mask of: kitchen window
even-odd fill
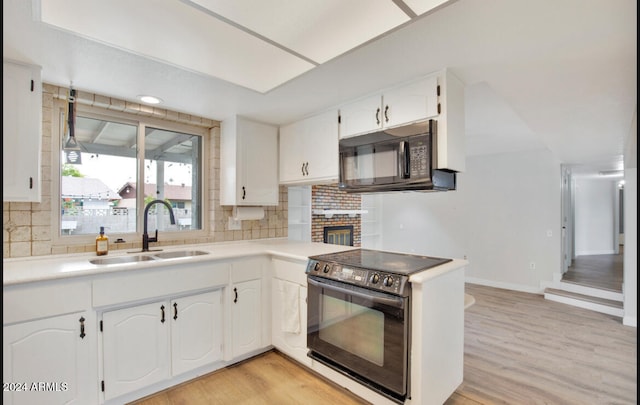
[[[136,115],[107,111],[99,108],[77,105],[74,112],[68,112],[66,101],[59,104],[60,149],[59,202],[59,234],[62,239],[77,238],[97,235],[101,226],[114,242],[116,238],[138,240],[133,234],[142,235],[145,206],[152,200],[164,200],[174,208],[175,224],[170,223],[169,211],[161,204],[153,204],[148,211],[148,232],[161,231],[165,240],[184,238],[184,232],[203,230],[203,209],[205,205],[203,187],[204,160],[203,153],[207,129]],[[72,123],[67,122],[68,113],[76,117]]]

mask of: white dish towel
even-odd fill
[[[281,325],[283,332],[292,333],[296,334],[300,333],[300,323],[299,300],[299,288],[298,284],[280,280],[280,289],[282,293],[283,300]]]

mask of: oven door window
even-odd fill
[[[344,297],[336,298],[330,295],[323,295],[321,307],[322,314],[319,327],[319,339],[345,351],[351,353],[380,367],[384,367],[384,313],[378,310],[352,302],[345,301]]]
[[[409,342],[409,299],[373,291],[339,282],[309,276],[307,345],[310,350],[310,356],[324,362],[330,366],[400,396],[406,394],[407,386]]]

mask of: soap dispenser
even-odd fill
[[[96,237],[96,254],[99,256],[108,254],[109,246],[109,242],[108,238],[104,233],[104,226],[102,226],[101,228],[100,226],[100,231],[99,236]]]

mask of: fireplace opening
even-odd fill
[[[353,246],[354,225],[345,225],[343,226],[328,226],[324,227],[324,243],[348,246]]]

